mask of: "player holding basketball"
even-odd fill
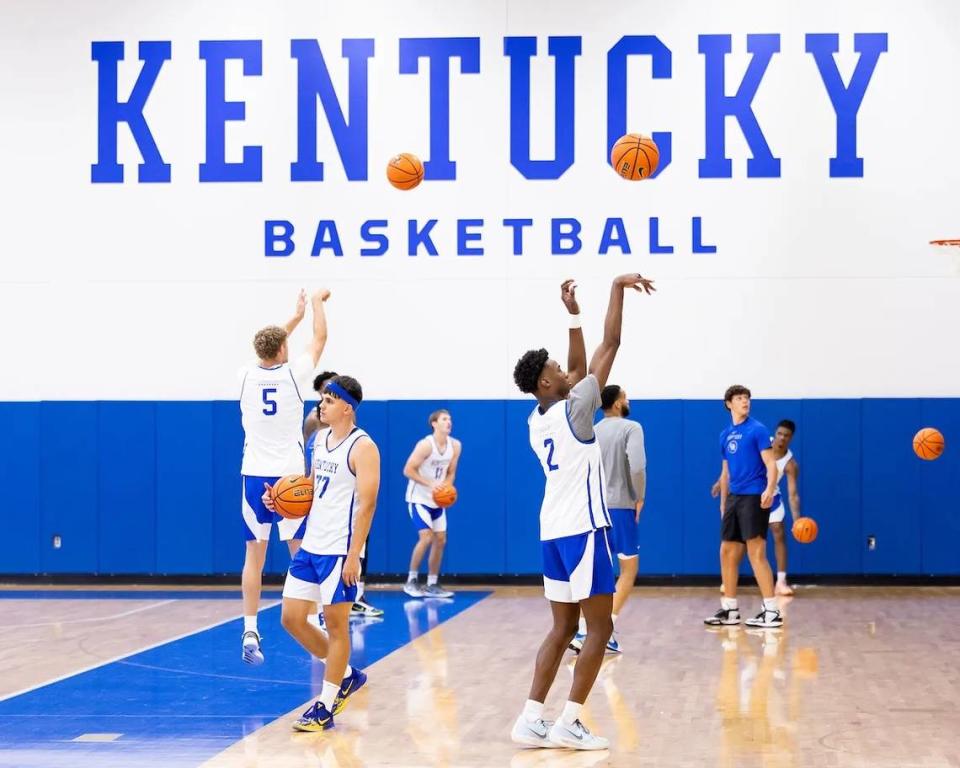
[[[419,440],[407,460],[403,472],[408,481],[406,495],[409,517],[419,537],[411,555],[407,582],[403,591],[411,597],[449,598],[454,594],[442,588],[438,582],[441,562],[447,538],[447,510],[439,507],[433,499],[433,490],[442,484],[454,485],[458,463],[462,448],[460,441],[451,437],[452,419],[447,409],[439,409],[430,414],[428,421],[433,433]],[[418,577],[420,564],[428,548],[430,552],[428,563],[427,586],[419,586]]]
[[[739,567],[746,549],[763,601],[761,612],[745,623],[756,628],[774,628],[782,626],[783,621],[774,592],[773,577],[766,554],[766,541],[771,506],[776,493],[777,469],[769,433],[764,425],[750,416],[751,392],[741,384],[728,387],[724,397],[725,407],[731,412],[732,424],[719,435],[722,466],[720,482],[721,541],[720,556],[724,593],[719,611],[703,621],[708,625],[715,626],[741,623],[736,595]]]
[[[269,326],[257,332],[253,340],[258,362],[244,370],[240,398],[241,415],[245,438],[242,465],[242,510],[246,547],[242,578],[244,629],[242,637],[242,660],[249,664],[260,665],[264,660],[257,623],[264,562],[272,524],[276,521],[281,540],[287,541],[291,556],[296,552],[303,534],[303,521],[282,518],[261,503],[264,484],[272,485],[282,476],[304,472],[304,452],[300,428],[303,409],[302,384],[316,366],[327,340],[327,324],[323,305],[331,293],[323,288],[311,297],[313,316],[313,337],[305,352],[290,363],[287,339],[305,315],[306,297],[304,291],[299,294],[295,316],[283,327]]]
[[[291,562],[284,586],[281,618],[284,628],[313,656],[325,662],[324,682],[319,699],[295,722],[294,729],[301,731],[320,731],[334,727],[334,716],[341,711],[348,697],[366,683],[366,674],[348,664],[351,650],[349,618],[360,576],[360,556],[373,519],[380,482],[380,455],[376,444],[356,423],[356,414],[363,397],[361,385],[349,376],[336,376],[325,383],[320,405],[322,422],[328,425],[317,434],[311,474],[314,488],[313,500],[302,545]],[[309,621],[313,603],[322,605],[327,633],[323,632]],[[263,494],[264,504],[271,506],[270,493]]]
[[[777,488],[769,519],[770,530],[773,535],[775,547],[775,558],[778,569],[775,590],[776,595],[792,596],[794,592],[787,581],[787,538],[784,522],[786,509],[781,492],[781,481],[786,475],[791,519],[791,523],[800,517],[800,500],[798,488],[799,466],[789,447],[797,428],[793,421],[786,419],[779,422],[772,443],[772,447],[777,469]],[[721,482],[718,478],[711,491],[713,497],[719,496]]]
[[[600,448],[606,482],[606,500],[611,519],[611,543],[618,562],[620,572],[616,584],[612,612],[614,631],[607,645],[607,650],[616,653],[622,652],[616,636],[616,621],[634,586],[638,570],[639,541],[638,526],[644,503],[646,484],[646,459],[643,430],[640,424],[627,418],[630,412],[630,405],[626,391],[616,385],[608,385],[601,391],[601,406],[604,418],[594,427]],[[586,634],[585,618],[581,617],[577,634],[569,646],[579,652]]]
[[[613,280],[602,340],[588,366],[573,280],[563,282],[560,295],[570,315],[568,373],[542,349],[527,351],[514,369],[514,379],[521,392],[535,395],[538,404],[528,419],[531,446],[541,462],[546,481],[540,516],[540,533],[544,562],[544,590],[553,614],[553,626],[539,649],[529,697],[511,732],[513,742],[538,747],[562,746],[577,749],[607,749],[609,740],[591,734],[579,719],[581,708],[595,682],[612,629],[611,615],[614,580],[608,533],[610,520],[604,499],[604,478],[601,453],[594,431],[594,415],[600,404],[600,389],[605,385],[620,344],[624,290],[631,288],[649,294],[653,289],[652,282],[633,272]],[[581,610],[586,620],[587,634],[575,668],[572,686],[560,719],[555,724],[543,719],[545,698],[554,681],[565,650],[576,633]]]
[[[372,605],[364,600],[365,588],[363,577],[368,571],[367,546],[369,542],[365,542],[361,557],[361,578],[357,584],[357,596],[350,613],[354,616],[365,618],[375,618],[383,616],[383,610]],[[306,417],[303,426],[306,466],[306,471],[308,475],[312,464],[312,456],[316,437],[320,430],[328,426],[320,419],[320,402]],[[313,387],[317,394],[322,397],[323,386],[329,380],[337,375],[335,372],[325,371],[314,377]],[[322,624],[322,611],[319,617]]]

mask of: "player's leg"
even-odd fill
[[[280,540],[286,542],[290,556],[292,562],[302,545],[302,540],[305,534],[307,517],[292,519],[282,518],[276,523]],[[315,602],[308,614],[308,620],[314,627],[323,629],[323,612]]]
[[[619,566],[619,573],[613,598],[612,617],[615,633],[618,618],[635,585],[639,564],[639,530],[635,509],[610,509],[613,526],[611,533],[611,544]],[[614,633],[607,644],[607,651],[620,652],[620,645]]]
[[[408,510],[412,524],[418,535],[418,541],[414,546],[411,555],[407,582],[404,587],[404,592],[412,597],[424,597],[424,592],[418,581],[418,577],[420,565],[433,540],[433,521],[427,508],[420,504],[408,503]]]
[[[367,541],[364,546],[364,553],[360,559],[360,580],[357,584],[357,594],[351,610],[351,615],[364,618],[377,618],[383,616],[384,611],[374,606],[365,599],[365,583],[364,578],[368,571],[368,559],[366,555],[367,547],[369,543],[369,536]]]
[[[777,572],[775,594],[788,596],[794,593],[787,581],[787,545],[784,521],[785,515],[785,508],[782,502],[770,513],[769,525],[774,541]]]
[[[428,575],[427,584],[424,592],[426,597],[445,598],[453,597],[453,593],[439,586],[439,573],[443,555],[447,540],[447,520],[445,510],[441,509],[431,510],[433,526],[433,535],[428,562]]]
[[[625,556],[618,553],[617,557],[620,572],[616,584],[612,607],[612,613],[613,631],[616,632],[616,627],[619,616],[624,606],[632,593],[638,572],[639,562],[639,555]],[[607,644],[607,651],[621,652],[621,647],[614,633]]]
[[[757,616],[746,621],[748,625],[754,627],[773,628],[782,626],[782,619],[775,596],[773,573],[768,560],[766,547],[769,524],[769,511],[760,507],[760,496],[748,496],[749,503],[744,504],[739,511],[741,531],[746,541],[747,552],[756,581],[763,599],[763,607]]]
[[[588,534],[580,561],[571,569],[570,584],[571,597],[579,601],[580,610],[586,622],[587,632],[574,671],[574,676],[567,702],[559,719],[550,730],[549,737],[552,742],[560,746],[577,749],[605,749],[610,745],[606,739],[591,734],[580,721],[580,711],[596,680],[613,627],[612,612],[614,585],[613,567],[607,529],[602,529]]]
[[[721,523],[720,561],[724,593],[721,599],[721,607],[715,614],[706,618],[703,623],[712,626],[718,626],[739,624],[741,619],[737,599],[737,590],[740,564],[744,554],[744,542],[739,524],[739,518],[736,511],[742,497],[730,494]]]
[[[257,621],[262,585],[262,572],[274,514],[263,505],[262,498],[265,483],[272,485],[278,479],[244,476],[242,480],[242,497],[241,510],[244,526],[245,548],[244,563],[241,576],[241,587],[243,603],[244,629],[241,640],[242,660],[247,664],[259,665],[264,661]]]

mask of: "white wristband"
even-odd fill
[[[569,314],[569,329],[581,329],[581,319],[579,314]]]

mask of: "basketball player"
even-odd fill
[[[287,542],[291,555],[296,552],[303,534],[303,521],[282,518],[261,503],[263,484],[273,485],[281,476],[303,473],[304,453],[300,428],[303,411],[302,384],[316,366],[327,340],[327,327],[324,305],[331,293],[323,288],[310,297],[313,313],[313,337],[306,351],[289,363],[288,338],[305,315],[306,295],[301,290],[294,317],[283,327],[269,326],[257,332],[253,340],[258,362],[244,370],[240,398],[242,421],[245,436],[242,466],[242,510],[246,547],[242,578],[244,629],[242,637],[242,660],[248,664],[259,665],[264,661],[257,624],[263,567],[272,524],[276,521],[281,540]]]
[[[784,524],[785,508],[780,486],[783,476],[787,477],[789,503],[792,523],[800,516],[800,499],[798,489],[799,465],[789,448],[797,427],[793,421],[786,419],[779,423],[772,442],[772,446],[777,468],[777,486],[769,521],[775,544],[775,560],[778,568],[775,589],[775,595],[792,596],[794,591],[787,581],[787,538]],[[719,478],[712,489],[712,494],[715,498],[719,494],[720,484]]]
[[[763,600],[763,606],[758,615],[746,622],[749,626],[760,628],[776,628],[782,626],[783,621],[774,592],[773,577],[766,554],[766,541],[771,506],[776,492],[777,469],[769,433],[765,426],[750,416],[751,392],[745,386],[735,385],[728,388],[724,397],[725,407],[731,412],[732,424],[719,435],[722,466],[720,482],[721,541],[720,556],[724,591],[720,611],[704,620],[708,626],[740,624],[740,615],[736,596],[739,567],[746,549]]]
[[[593,427],[600,447],[606,481],[606,500],[612,523],[611,534],[613,550],[617,557],[620,571],[613,600],[612,617],[614,632],[607,644],[607,651],[619,653],[621,649],[615,633],[617,619],[634,586],[638,570],[639,539],[638,524],[644,503],[646,484],[646,459],[643,430],[640,424],[627,418],[630,412],[630,406],[626,391],[616,385],[608,385],[601,391],[601,406],[604,418]],[[579,653],[586,634],[585,619],[581,615],[579,630],[569,646]]]
[[[325,383],[320,405],[322,422],[328,425],[317,434],[311,476],[314,486],[313,500],[302,545],[291,562],[284,586],[281,618],[283,626],[308,652],[325,663],[324,681],[319,698],[294,724],[294,730],[311,732],[329,729],[350,696],[366,683],[366,673],[349,665],[351,648],[349,617],[360,575],[360,556],[374,515],[380,480],[380,456],[376,444],[356,423],[356,413],[362,398],[362,388],[356,380],[347,376],[335,376]],[[326,633],[308,621],[314,602],[323,606]],[[268,487],[264,490],[263,503],[272,506]]]
[[[406,462],[403,473],[408,480],[406,495],[409,516],[418,536],[411,555],[407,582],[403,591],[412,597],[447,598],[454,594],[438,584],[440,567],[447,538],[447,510],[437,506],[432,495],[434,488],[444,484],[453,485],[462,448],[460,441],[451,437],[452,419],[447,409],[439,409],[430,414],[428,421],[432,434],[418,441]],[[430,552],[428,562],[427,586],[419,586],[418,579],[420,563],[429,548]]]
[[[528,700],[512,728],[512,741],[531,746],[596,750],[608,748],[609,740],[591,734],[580,721],[580,711],[596,679],[612,629],[613,569],[607,530],[611,524],[606,507],[602,458],[593,427],[595,413],[601,402],[600,390],[606,383],[620,343],[624,291],[629,287],[650,294],[653,284],[635,273],[617,277],[612,284],[602,340],[588,367],[574,284],[570,279],[561,285],[561,297],[570,315],[568,373],[542,349],[525,352],[516,365],[513,378],[521,391],[535,396],[538,404],[528,419],[531,446],[542,464],[546,482],[540,516],[540,533],[544,562],[544,590],[551,607],[554,625],[540,647]],[[581,610],[586,620],[587,633],[577,662],[569,696],[558,722],[544,721],[544,701],[554,681],[565,649],[576,633]]]
[[[361,579],[357,584],[357,598],[351,610],[351,615],[363,618],[377,618],[383,616],[383,610],[375,607],[364,600],[365,586],[362,575],[368,572],[367,551],[367,542],[365,542],[363,551],[361,555]],[[316,437],[320,430],[328,426],[320,420],[320,406],[319,401],[317,407],[309,412],[305,419],[303,427],[306,464],[306,471],[308,475],[312,464],[312,454]],[[335,372],[325,371],[314,377],[313,387],[317,394],[322,397],[323,386],[329,380],[337,375]],[[322,611],[319,618],[322,625]]]

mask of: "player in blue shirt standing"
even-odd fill
[[[783,620],[775,597],[773,576],[766,554],[766,542],[772,503],[777,491],[777,468],[768,428],[750,416],[751,391],[742,385],[734,385],[725,390],[724,405],[731,412],[732,424],[720,434],[722,469],[720,483],[721,543],[720,558],[725,593],[718,612],[704,620],[707,625],[715,626],[739,624],[741,619],[736,596],[739,568],[746,548],[754,575],[763,598],[763,607],[757,616],[746,621],[747,625],[758,628],[774,628],[782,626]]]

